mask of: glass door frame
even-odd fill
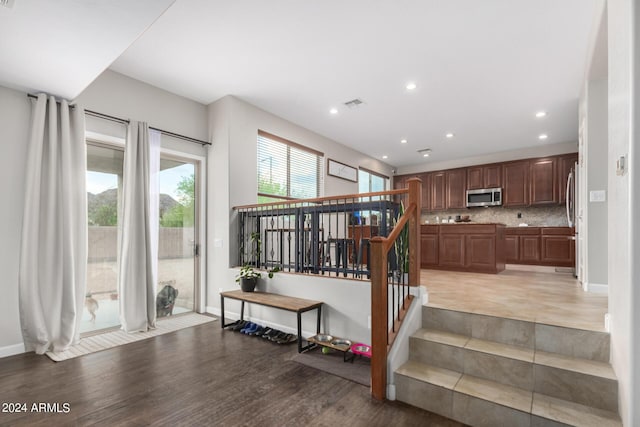
[[[198,313],[206,313],[206,245],[202,243],[206,241],[206,226],[205,222],[206,214],[206,169],[205,165],[206,161],[206,157],[170,149],[166,149],[161,147],[160,152],[161,159],[164,158],[188,163],[194,165],[195,180],[195,187],[194,226],[195,230],[194,234],[195,240],[194,245],[194,256],[194,311]]]
[[[194,311],[201,314],[206,312],[206,243],[206,204],[206,157],[181,151],[161,147],[159,156],[193,164],[195,172],[195,182],[196,194],[194,218],[195,238],[198,252],[194,259]],[[85,143],[124,151],[126,139],[92,132],[85,132]],[[95,331],[100,333],[105,330]]]

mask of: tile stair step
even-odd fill
[[[467,337],[460,334],[423,328],[415,332],[410,339],[409,346],[410,350],[409,357],[411,361],[427,364],[434,367],[456,371],[468,375],[493,381],[532,392],[537,392],[610,411],[617,411],[617,381],[611,366],[607,363],[540,351],[528,348]]]
[[[461,422],[474,426],[515,425],[532,426],[580,426],[622,427],[619,416],[614,412],[594,408],[557,398],[498,383],[490,380],[476,377],[414,361],[409,361],[400,367],[396,372],[397,396],[399,400],[420,407]],[[431,404],[430,392],[438,392],[447,398],[439,396],[436,405]],[[410,384],[411,391],[406,393],[403,388],[406,384]]]
[[[443,331],[421,328],[413,334],[412,338],[426,341],[475,351],[511,359],[572,371],[578,373],[615,380],[617,379],[612,367],[609,363],[558,354],[490,341],[472,338],[461,335]]]
[[[527,321],[427,306],[423,306],[423,328],[433,331],[441,331],[459,336],[527,348],[579,358],[605,362],[609,360],[610,337],[608,333],[597,331],[593,331],[543,324]]]

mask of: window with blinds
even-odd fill
[[[322,180],[323,153],[295,143],[263,131],[258,131],[257,146],[258,203],[266,203],[284,199],[313,198],[319,197]]]

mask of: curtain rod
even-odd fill
[[[154,130],[163,134],[169,136],[180,139],[190,142],[201,144],[202,146],[207,145],[212,145],[212,143],[183,135],[153,127],[149,126],[149,130]],[[94,117],[112,121],[124,124],[129,124],[130,120],[97,112],[90,110],[85,109],[85,114]],[[27,94],[27,97],[37,99],[37,96],[32,94]],[[71,105],[72,109],[75,105]],[[60,101],[55,101],[58,103]]]

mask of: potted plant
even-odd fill
[[[243,292],[253,292],[257,284],[257,280],[263,275],[259,272],[254,270],[252,266],[248,265],[245,265],[241,267],[239,274],[236,277],[236,282],[239,282],[241,288]]]
[[[404,275],[407,275],[409,270],[409,235],[408,224],[405,224],[405,226],[394,243],[394,247],[396,259],[396,271],[398,282],[408,283],[408,278]],[[399,209],[398,218],[393,218],[394,227],[396,226],[399,218],[403,217],[405,210],[404,205],[401,201]]]
[[[258,271],[254,270],[253,266],[245,265],[241,267],[240,271],[235,280],[240,283],[241,288],[243,292],[253,292],[257,284],[258,279],[262,277],[262,273]],[[278,266],[273,268],[268,270],[266,275],[270,278],[273,278],[274,274],[280,270]]]

